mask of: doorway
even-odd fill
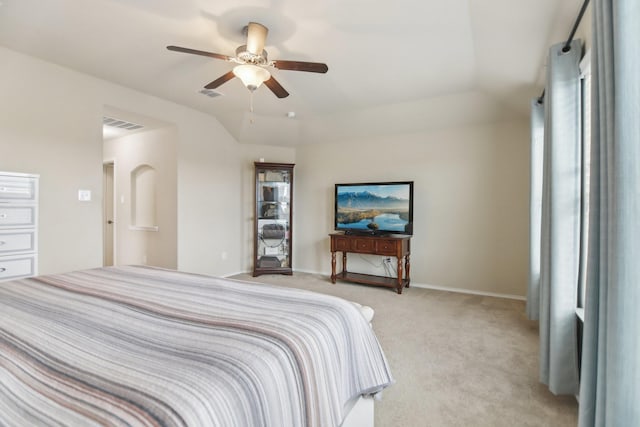
[[[114,175],[115,165],[113,161],[103,163],[103,192],[104,196],[103,211],[103,266],[113,266],[115,257],[115,226],[114,179]]]
[[[103,121],[103,220],[101,225],[103,234],[103,262],[105,266],[115,265],[144,264],[167,268],[175,268],[177,264],[177,142],[178,138],[177,127],[173,124],[109,106],[104,106]],[[143,165],[152,169],[153,185],[147,179],[146,173],[139,176],[135,173]]]

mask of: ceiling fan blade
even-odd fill
[[[289,94],[280,84],[272,75],[271,77],[263,83],[279,98],[284,98],[288,96],[289,96]]]
[[[220,59],[227,61],[231,60],[230,56],[209,52],[203,51],[187,48],[176,46],[167,46],[167,49],[173,51],[191,54],[199,55],[213,58]]]
[[[249,22],[247,29],[247,51],[255,55],[261,55],[264,49],[265,44],[268,31],[268,28],[258,23],[254,22]]]
[[[220,86],[235,77],[233,71],[230,71],[205,86],[206,89],[214,89]]]
[[[283,70],[301,71],[321,73],[326,73],[328,70],[328,66],[323,63],[309,62],[280,60],[274,60],[273,64],[275,68]]]

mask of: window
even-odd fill
[[[586,263],[588,252],[589,203],[590,160],[591,140],[591,77],[590,52],[587,52],[580,64],[581,72],[581,139],[582,145],[581,154],[582,158],[581,161],[582,165],[581,186],[582,195],[581,200],[581,231],[580,258],[581,262],[578,286],[578,293],[577,308],[584,308],[586,297],[586,288],[587,272]]]

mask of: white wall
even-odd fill
[[[411,255],[411,275],[413,283],[519,296],[526,295],[528,239],[529,135],[527,122],[513,122],[444,130],[430,133],[399,135],[364,141],[345,141],[339,144],[302,146],[296,152],[297,166],[294,199],[294,269],[330,275],[329,233],[333,230],[333,201],[334,183],[414,180],[414,232]],[[375,268],[370,263],[379,264],[379,258],[350,255],[349,270],[383,275],[383,267]]]
[[[589,51],[592,47],[593,40],[592,9],[592,2],[587,7],[580,23],[576,31],[574,38],[583,40],[584,44],[584,50],[585,52]]]
[[[44,274],[102,266],[102,167],[103,155],[102,118],[105,105],[175,124],[177,131],[177,243],[178,269],[215,274],[226,274],[248,269],[247,252],[244,242],[248,239],[246,225],[253,212],[247,210],[246,182],[252,182],[252,162],[260,157],[289,162],[295,157],[293,149],[241,146],[228,134],[215,118],[188,108],[0,47],[0,92],[2,99],[0,108],[0,170],[40,174],[40,272]],[[92,202],[78,202],[77,189],[92,190]],[[221,251],[226,251],[226,258],[222,258]]]
[[[55,66],[0,48],[0,92],[2,99],[0,105],[0,170],[36,173],[40,174],[40,208],[39,269],[41,273],[57,272],[101,265],[101,231],[102,157],[101,104],[86,101],[95,97],[95,85],[87,84],[89,79],[79,79],[72,73]],[[92,190],[92,202],[78,202],[78,189]]]
[[[415,180],[415,234],[412,245],[412,280],[417,283],[509,294],[524,295],[526,281],[528,173],[528,123],[520,122],[462,128],[360,141],[348,141],[327,145],[301,145],[298,149],[237,144],[215,118],[193,110],[2,48],[0,48],[0,153],[0,170],[41,174],[40,247],[40,272],[46,274],[102,265],[102,116],[106,105],[175,124],[177,145],[177,267],[183,270],[215,274],[227,274],[250,270],[253,246],[253,162],[264,157],[266,161],[295,163],[294,205],[294,269],[329,274],[330,264],[327,234],[333,230],[333,183],[340,182],[382,180]],[[92,189],[93,201],[82,203],[77,200],[77,189]]]
[[[104,159],[114,161],[115,191],[115,265],[136,264],[144,264],[168,268],[177,268],[177,167],[176,156],[177,132],[174,125],[158,129],[153,129],[110,140],[104,141]],[[133,203],[131,191],[131,172],[142,165],[147,165],[155,170],[155,220],[153,225],[158,227],[157,231],[133,229],[132,216]]]
[[[223,145],[216,143],[215,139],[203,139],[194,144],[181,144],[178,186],[179,223],[178,264],[181,269],[206,273],[230,274],[249,271],[252,265],[253,241],[254,178],[253,162],[263,158],[267,161],[294,163],[295,151],[289,148],[249,145]],[[191,132],[191,127],[180,131]]]

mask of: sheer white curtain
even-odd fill
[[[529,234],[530,244],[529,275],[526,310],[529,320],[538,320],[540,313],[540,256],[541,234],[541,212],[543,161],[544,135],[544,102],[536,98],[531,101],[531,146],[530,152],[531,158],[530,167],[531,171],[530,182],[530,230]]]
[[[640,52],[638,45],[640,38],[640,0],[595,0],[593,4],[594,38],[592,53],[592,138],[591,162],[589,253],[587,263],[587,287],[580,395],[580,426],[640,426]]]
[[[581,148],[580,131],[580,76],[579,63],[582,53],[582,41],[574,40],[567,51],[563,49],[564,43],[552,46],[549,52],[547,84],[544,102],[544,143],[542,163],[542,191],[541,202],[534,201],[535,193],[531,195],[532,212],[535,203],[540,203],[541,210],[540,233],[540,257],[539,288],[535,291],[536,273],[533,269],[536,263],[536,242],[532,241],[530,284],[528,310],[530,317],[535,318],[533,311],[539,305],[540,355],[540,379],[554,394],[576,394],[578,390],[577,326],[575,313],[578,282],[580,243]],[[540,166],[532,165],[532,179],[536,179]],[[534,228],[538,225],[532,222],[531,238],[536,238]]]

